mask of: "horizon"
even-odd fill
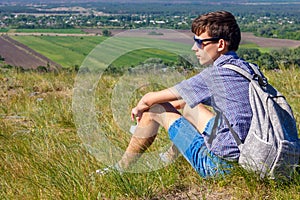
[[[234,1],[222,0],[174,0],[170,1],[166,0],[138,0],[140,1],[132,0],[70,0],[72,1],[64,0],[53,0],[50,2],[47,0],[14,0],[10,1],[2,1],[0,4],[4,4],[25,3],[45,3],[49,4],[70,3],[93,3],[91,2],[98,3],[162,3],[175,4],[186,3],[190,4],[195,3],[199,4],[200,3],[218,3],[222,4],[226,3],[231,4],[281,4],[293,3],[300,4],[299,0],[241,0],[237,2]]]

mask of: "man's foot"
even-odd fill
[[[101,176],[106,174],[112,171],[112,168],[111,167],[107,167],[105,168],[96,170],[96,174],[99,174]]]
[[[179,155],[180,154],[179,151],[173,143],[170,148],[165,152],[159,154],[161,161],[163,161],[163,162],[168,164],[174,162]]]
[[[123,172],[119,165],[117,164],[119,163],[116,164],[112,166],[104,167],[106,168],[96,170],[96,174],[100,174],[98,175],[102,176],[109,173],[116,171],[121,174],[123,173]]]
[[[129,132],[132,134],[134,134],[135,131],[137,127],[137,125],[132,125],[130,128]]]

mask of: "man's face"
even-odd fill
[[[221,55],[219,51],[218,50],[219,44],[219,40],[218,38],[214,38],[210,36],[209,36],[207,32],[205,32],[199,35],[200,36],[195,35],[195,42],[192,48],[192,49],[195,53],[201,65],[207,65],[211,64]]]

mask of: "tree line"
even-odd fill
[[[236,53],[243,59],[257,65],[262,69],[269,70],[279,70],[283,68],[287,69],[292,68],[300,68],[300,47],[293,49],[289,49],[285,48],[283,49],[273,50],[268,53],[260,53],[259,49],[253,48],[240,48]],[[194,66],[190,61],[185,58],[181,56],[177,56],[177,59],[171,62],[165,62],[161,59],[157,58],[151,58],[145,61],[140,63],[139,65],[151,64],[154,66],[158,66],[161,68],[174,68],[179,71],[194,71],[198,67],[202,66]],[[122,74],[127,71],[129,71],[137,66],[116,66],[112,64],[106,69],[106,73],[115,75]]]
[[[250,62],[252,62],[256,64],[262,68],[269,70],[279,69],[281,68],[300,67],[300,47],[293,49],[289,49],[285,48],[277,50],[272,50],[268,53],[261,53],[258,49],[252,48],[254,49],[245,48],[241,48],[236,52],[240,55],[239,56]]]
[[[67,7],[78,6],[90,9],[90,11],[106,12],[107,16],[94,15],[93,12],[84,16],[76,11],[58,11],[50,15],[39,16],[16,14],[17,13],[33,13],[42,14],[38,7],[31,7],[16,5],[0,6],[0,27],[7,28],[27,28],[32,29],[39,28],[106,28],[110,27],[115,28],[131,29],[145,27],[155,27],[173,29],[189,29],[193,20],[200,14],[214,10],[227,10],[231,12],[235,15],[240,26],[243,32],[252,32],[258,36],[291,39],[300,40],[300,4],[271,4],[267,6],[262,4],[246,5],[234,3],[217,3],[214,2],[208,3],[195,2],[191,3],[183,3],[179,4],[173,3],[149,3],[145,2],[141,3],[106,3],[102,2],[76,3],[69,3]],[[52,8],[64,6],[63,4],[53,3],[40,8]],[[63,13],[66,15],[58,15]]]

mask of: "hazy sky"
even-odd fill
[[[236,1],[224,0],[50,0],[52,1],[46,0],[2,0],[0,3],[17,2],[46,2],[49,4],[53,3],[54,2],[71,3],[72,2],[124,2],[122,3],[129,2],[140,2],[138,3],[147,2],[161,2],[170,3],[191,2],[234,2]],[[237,3],[248,2],[257,2],[255,3],[264,2],[274,2],[274,0],[238,0]],[[276,2],[300,2],[297,0],[276,0]]]

